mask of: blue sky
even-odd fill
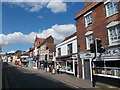
[[[83,2],[68,2],[66,3],[64,3],[64,5],[66,4],[66,10],[62,11],[63,10],[56,12],[52,11],[53,8],[52,6],[52,9],[47,7],[43,7],[43,8],[34,12],[30,11],[31,10],[26,10],[27,6],[23,7],[20,5],[8,3],[2,3],[2,32],[4,36],[5,39],[2,43],[7,42],[8,45],[4,45],[3,51],[4,53],[10,51],[15,50],[13,51],[20,50],[25,50],[29,49],[30,46],[33,46],[33,38],[29,43],[22,40],[23,39],[22,36],[25,36],[26,36],[27,38],[28,34],[31,39],[32,35],[39,34],[41,38],[46,37],[48,36],[47,31],[52,28],[53,31],[54,29],[53,36],[57,36],[55,35],[54,34],[55,30],[57,30],[57,27],[61,29],[61,30],[64,29],[66,33],[64,33],[68,35],[74,32],[75,32],[75,30],[73,31],[70,26],[75,25],[75,16],[77,12],[83,8]],[[61,34],[61,39],[65,38],[66,35],[62,36]],[[18,32],[17,34],[18,31],[20,36],[21,35],[21,37],[19,37],[18,39]],[[9,39],[12,38],[17,38],[16,41],[13,39]],[[59,41],[60,44],[60,40],[55,40],[57,41],[55,42]],[[32,32],[33,32],[33,34],[29,34]],[[69,29],[67,32],[67,28]],[[71,30],[70,32],[69,34],[69,30]],[[7,40],[9,40],[10,41],[4,41]],[[63,31],[61,31],[62,33],[64,32]],[[68,27],[69,24],[69,28]],[[58,34],[57,32],[56,34]],[[62,26],[63,25],[65,26]],[[60,30],[59,31],[60,33]],[[16,37],[15,36],[16,34]],[[10,42],[10,45],[9,43]],[[13,42],[15,43],[12,43]],[[25,39],[26,40],[26,38]]]

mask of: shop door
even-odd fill
[[[91,77],[90,70],[90,60],[89,59],[85,59],[84,62],[84,71],[85,79],[89,79],[89,81]]]

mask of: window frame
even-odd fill
[[[92,11],[88,12],[88,13],[84,15],[84,21],[85,27],[91,26],[93,23],[93,18]],[[91,16],[91,22],[88,26],[87,18],[90,14]]]
[[[58,57],[62,56],[61,55],[61,48],[58,48]]]
[[[73,53],[73,44],[71,43],[67,45],[67,54],[70,55]],[[71,49],[69,49],[70,47],[71,45]]]
[[[119,34],[120,32],[120,28],[119,24],[108,28],[107,27],[108,34],[109,46],[114,45],[120,44]],[[115,37],[114,35],[113,37],[114,39],[112,40],[111,41],[110,29],[111,30],[113,34],[113,30],[115,30],[116,34],[117,40],[113,40],[115,39]],[[113,28],[114,28],[115,29],[113,29]]]
[[[90,44],[94,42],[94,38],[93,33],[85,36],[86,40],[86,49],[89,50],[90,50]],[[88,36],[91,37],[92,35],[92,42],[90,43],[88,43]]]
[[[111,16],[117,13],[118,13],[118,8],[118,3],[116,2],[114,3],[117,3],[117,8],[115,9],[115,6],[113,8],[113,2],[109,1],[110,2],[104,3],[105,5],[105,10],[106,18]],[[112,9],[109,10],[107,6],[109,4],[112,3]],[[112,10],[112,12],[109,16],[109,11],[110,13]],[[114,11],[116,10],[117,10],[117,11]],[[113,12],[114,12],[114,13],[113,14]],[[114,10],[113,10],[113,9],[114,9]]]

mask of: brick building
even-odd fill
[[[90,53],[90,44],[93,43],[94,39],[97,38],[101,39],[103,47],[106,49],[105,53],[101,54],[99,54],[98,52],[97,57],[94,61],[94,66],[102,68],[100,69],[96,69],[100,71],[101,70],[101,72],[96,72],[96,75],[99,75],[107,77],[118,78],[116,79],[120,78],[120,59],[118,58],[120,55],[120,47],[119,49],[120,43],[120,1],[118,2],[110,2],[110,0],[106,0],[105,2],[85,2],[85,7],[80,11],[76,14],[76,19],[75,17],[77,30],[78,45],[78,49],[80,57],[79,60],[79,72],[80,76],[84,79],[88,79],[92,81],[92,74],[91,69],[92,71],[91,61],[94,56],[94,54],[92,53]],[[114,72],[114,74],[113,74],[109,71],[113,70]]]
[[[39,60],[38,62],[40,55],[39,57],[38,45],[39,47],[41,43],[42,44],[45,39],[44,38],[40,38],[36,35],[35,41],[34,42],[34,46],[33,47],[29,49],[29,55],[32,61],[31,62],[33,65],[32,64],[33,68],[37,69],[38,67]]]
[[[39,55],[39,66],[38,67],[42,69],[45,68],[49,68],[54,67],[54,60],[53,56],[54,58],[56,44],[54,44],[54,38],[51,36],[50,36],[45,39],[44,40],[38,47]]]

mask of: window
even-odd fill
[[[73,72],[73,61],[67,61],[67,71]]]
[[[61,48],[58,48],[58,56],[61,56]]]
[[[72,53],[72,43],[70,44],[68,44],[67,48],[68,46],[68,55],[71,55]]]
[[[118,12],[118,3],[116,2],[110,2],[105,5],[106,11],[106,17],[108,17]]]
[[[120,26],[117,25],[117,26],[112,27],[108,29],[108,33],[109,43],[110,45],[115,44],[116,44],[120,43]]]
[[[45,60],[47,60],[47,53],[45,56]]]
[[[91,13],[86,16],[85,17],[85,27],[86,27],[92,24],[92,13]]]
[[[93,34],[89,34],[91,35],[87,35],[86,38],[86,45],[87,49],[90,49],[90,44],[93,43]]]
[[[49,57],[53,57],[53,52],[49,52]]]
[[[46,51],[48,48],[48,46],[46,46]]]

